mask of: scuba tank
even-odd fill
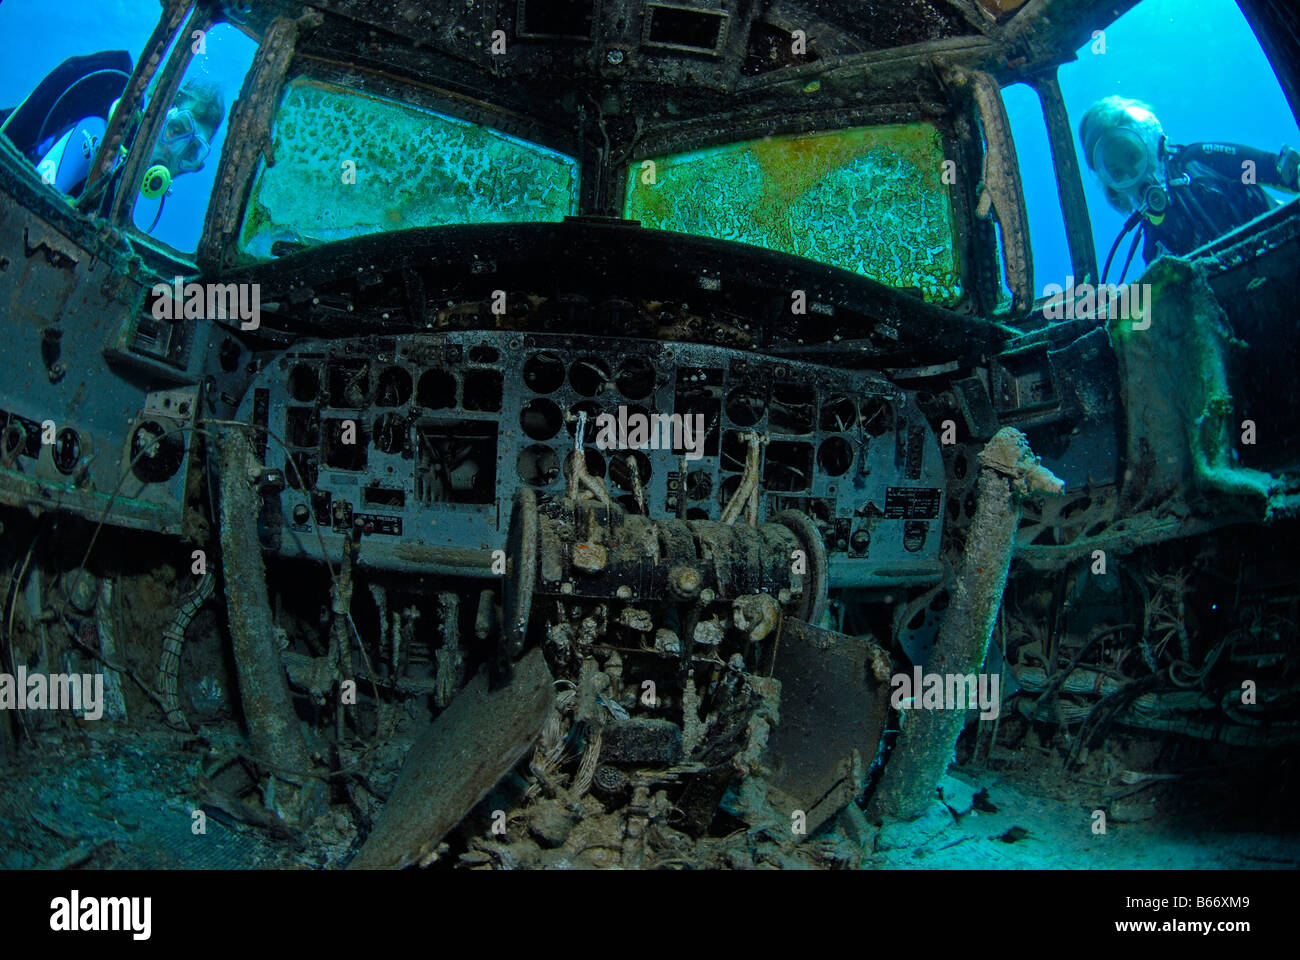
[[[53,186],[65,194],[72,194],[80,184],[86,180],[107,125],[103,117],[89,116],[80,120],[56,141],[37,166],[37,172],[44,182]]]

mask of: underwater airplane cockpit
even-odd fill
[[[1300,409],[1295,402],[1300,245],[1300,15],[1279,0],[124,0],[91,4],[5,0],[0,28],[0,330],[7,345],[0,413],[0,867],[723,869],[1152,866],[1155,833],[1212,815],[1223,830],[1160,853],[1193,866],[1264,867],[1300,864],[1293,804],[1300,725]]]

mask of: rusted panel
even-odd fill
[[[539,649],[534,648],[515,667],[510,684],[490,691],[486,673],[477,674],[445,711],[438,716],[411,749],[396,786],[377,821],[374,830],[352,863],[350,869],[397,869],[421,862],[524,754],[541,729],[551,699],[552,676]]]
[[[167,533],[180,532],[186,467],[183,462],[167,480],[148,484],[130,472],[131,438],[138,416],[149,416],[155,384],[141,378],[118,377],[105,367],[105,350],[119,344],[123,353],[131,350],[148,286],[141,278],[142,262],[119,244],[120,237],[75,213],[58,193],[40,181],[28,161],[6,155],[0,163],[0,318],[9,345],[5,380],[0,386],[0,418],[27,420],[29,431],[48,417],[76,434],[82,451],[74,469],[58,468],[50,452],[9,459],[0,471],[0,503],[35,507],[40,505],[79,514],[88,520]],[[192,336],[194,326],[178,324],[173,331],[178,341]],[[167,417],[168,422],[186,429],[193,415]],[[172,367],[174,381],[184,376],[180,368]]]
[[[852,801],[856,787],[853,772],[855,750],[863,772],[874,758],[888,716],[890,661],[887,653],[875,644],[790,619],[784,621],[776,653],[774,676],[781,681],[780,720],[770,736],[765,762],[769,769],[770,801],[776,810],[787,817],[796,810],[805,811],[807,835]]]

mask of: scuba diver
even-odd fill
[[[0,131],[35,165],[43,180],[71,197],[81,193],[108,122],[128,82],[132,68],[130,55],[124,51],[106,51],[85,56],[71,57],[50,72],[18,107],[0,111]],[[197,77],[185,81],[169,108],[140,190],[146,198],[159,200],[159,208],[149,229],[155,226],[173,182],[178,176],[202,170],[214,136],[225,115],[224,98],[217,84]]]
[[[1163,253],[1182,256],[1278,205],[1260,185],[1299,192],[1300,152],[1285,145],[1277,154],[1237,144],[1213,142],[1178,146],[1169,143],[1157,118],[1148,104],[1112,95],[1094,103],[1081,120],[1079,134],[1088,166],[1096,173],[1113,208],[1132,213],[1109,252],[1101,279],[1104,284],[1116,252],[1125,235],[1137,228],[1118,282],[1122,283],[1132,261],[1139,238],[1143,238],[1143,258],[1147,264]],[[1246,161],[1253,162],[1254,178],[1245,178]]]
[[[183,83],[166,115],[159,138],[155,145],[149,166],[145,173],[140,193],[147,198],[159,200],[159,207],[148,230],[152,231],[162,213],[166,198],[176,177],[201,170],[210,151],[210,146],[224,116],[224,99],[219,87],[214,82],[193,77]]]

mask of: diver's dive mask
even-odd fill
[[[1158,182],[1161,162],[1161,136],[1152,141],[1150,136],[1145,137],[1137,131],[1126,127],[1111,127],[1098,138],[1093,150],[1093,168],[1104,183],[1117,192],[1132,194],[1144,183]]]
[[[1126,127],[1111,127],[1099,137],[1093,149],[1093,167],[1104,184],[1115,192],[1128,196],[1147,219],[1156,224],[1162,221],[1169,205],[1169,196],[1164,173],[1164,137],[1157,127],[1145,125],[1142,131]]]
[[[190,110],[173,107],[168,110],[156,151],[165,157],[169,165],[177,172],[193,172],[201,169],[210,149],[209,144],[200,131]]]

